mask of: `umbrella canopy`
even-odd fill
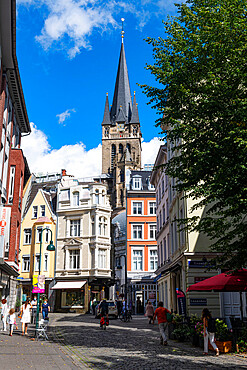
[[[242,269],[237,271],[230,274],[228,273],[222,273],[218,275],[211,277],[192,285],[188,289],[187,287],[187,291],[208,291],[231,292],[242,292],[247,291],[247,269]]]

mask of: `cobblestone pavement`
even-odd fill
[[[12,337],[8,336],[8,332],[0,332],[0,370],[13,370],[18,369],[25,370],[29,369],[38,370],[46,370],[50,369],[59,370],[75,370],[79,368],[73,363],[72,359],[60,345],[51,341],[34,341],[30,339],[34,336],[34,325],[30,325],[28,329],[28,336],[22,336],[20,330],[15,330]],[[20,322],[18,327],[21,328]]]
[[[119,320],[110,320],[110,326],[104,331],[99,328],[99,320],[94,319],[93,315],[59,314],[51,314],[51,326],[54,338],[72,359],[78,368],[97,369],[123,369],[128,370],[147,369],[239,369],[237,370],[247,369],[247,359],[233,354],[227,354],[216,357],[212,353],[207,356],[202,356],[202,349],[193,347],[188,343],[179,343],[175,341],[169,341],[169,345],[165,347],[159,344],[159,338],[158,325],[149,325],[145,317],[134,316],[132,322],[128,323],[123,323]]]

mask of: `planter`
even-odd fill
[[[227,353],[231,351],[232,349],[232,341],[218,341],[216,340],[215,342],[218,348],[221,353]],[[213,351],[214,351],[214,350],[210,343],[209,344],[209,349]]]
[[[192,343],[192,345],[196,346],[197,348],[199,345],[199,334],[193,334],[191,339]]]
[[[200,336],[199,337],[199,346],[200,348],[204,348],[204,338]]]

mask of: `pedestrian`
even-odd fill
[[[17,330],[18,328],[16,322],[15,309],[14,308],[10,309],[8,318],[9,328],[9,335],[12,336],[14,327],[15,326]]]
[[[7,329],[7,318],[8,312],[7,301],[6,299],[2,299],[1,315],[1,319],[3,324],[3,329],[1,330],[6,331]]]
[[[149,324],[151,324],[153,320],[154,312],[154,308],[151,302],[149,300],[148,302],[145,309],[145,314],[149,319]]]
[[[31,317],[30,310],[32,307],[29,300],[25,300],[27,301],[22,305],[21,311],[21,315],[22,331],[22,335],[27,335],[27,331],[28,325],[31,321]]]
[[[35,323],[34,324],[36,323],[37,307],[37,298],[38,297],[34,296],[32,301],[31,302],[32,309],[31,312],[31,323]]]
[[[167,318],[167,313],[171,313],[168,309],[163,307],[163,302],[159,301],[161,302],[158,302],[158,306],[156,310],[155,310],[153,322],[153,324],[157,316],[158,321],[159,329],[161,336],[161,338],[160,343],[166,346],[167,344],[167,338],[165,332],[167,328],[168,323]]]
[[[42,315],[44,320],[47,319],[48,319],[48,312],[50,312],[50,306],[47,300],[47,298],[45,298],[43,303],[42,306]]]
[[[203,327],[204,339],[204,350],[203,354],[206,355],[208,355],[208,340],[209,340],[211,345],[214,349],[216,352],[216,356],[219,356],[219,350],[214,340],[216,330],[215,321],[212,317],[211,313],[210,312],[207,308],[204,308],[202,312]]]
[[[118,317],[120,317],[122,310],[122,302],[123,301],[117,300],[117,305]]]

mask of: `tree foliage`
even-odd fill
[[[221,253],[216,262],[223,268],[239,268],[247,265],[247,115],[247,0],[191,0],[178,6],[178,15],[164,22],[165,34],[164,38],[152,39],[148,37],[147,41],[153,46],[154,64],[147,67],[159,83],[159,87],[142,86],[152,105],[162,115],[156,122],[163,130],[164,136],[173,146],[175,153],[166,166],[167,174],[180,180],[175,187],[197,200],[195,208],[207,205],[209,210],[204,218],[188,220],[188,226],[208,235],[213,241],[212,250]]]

